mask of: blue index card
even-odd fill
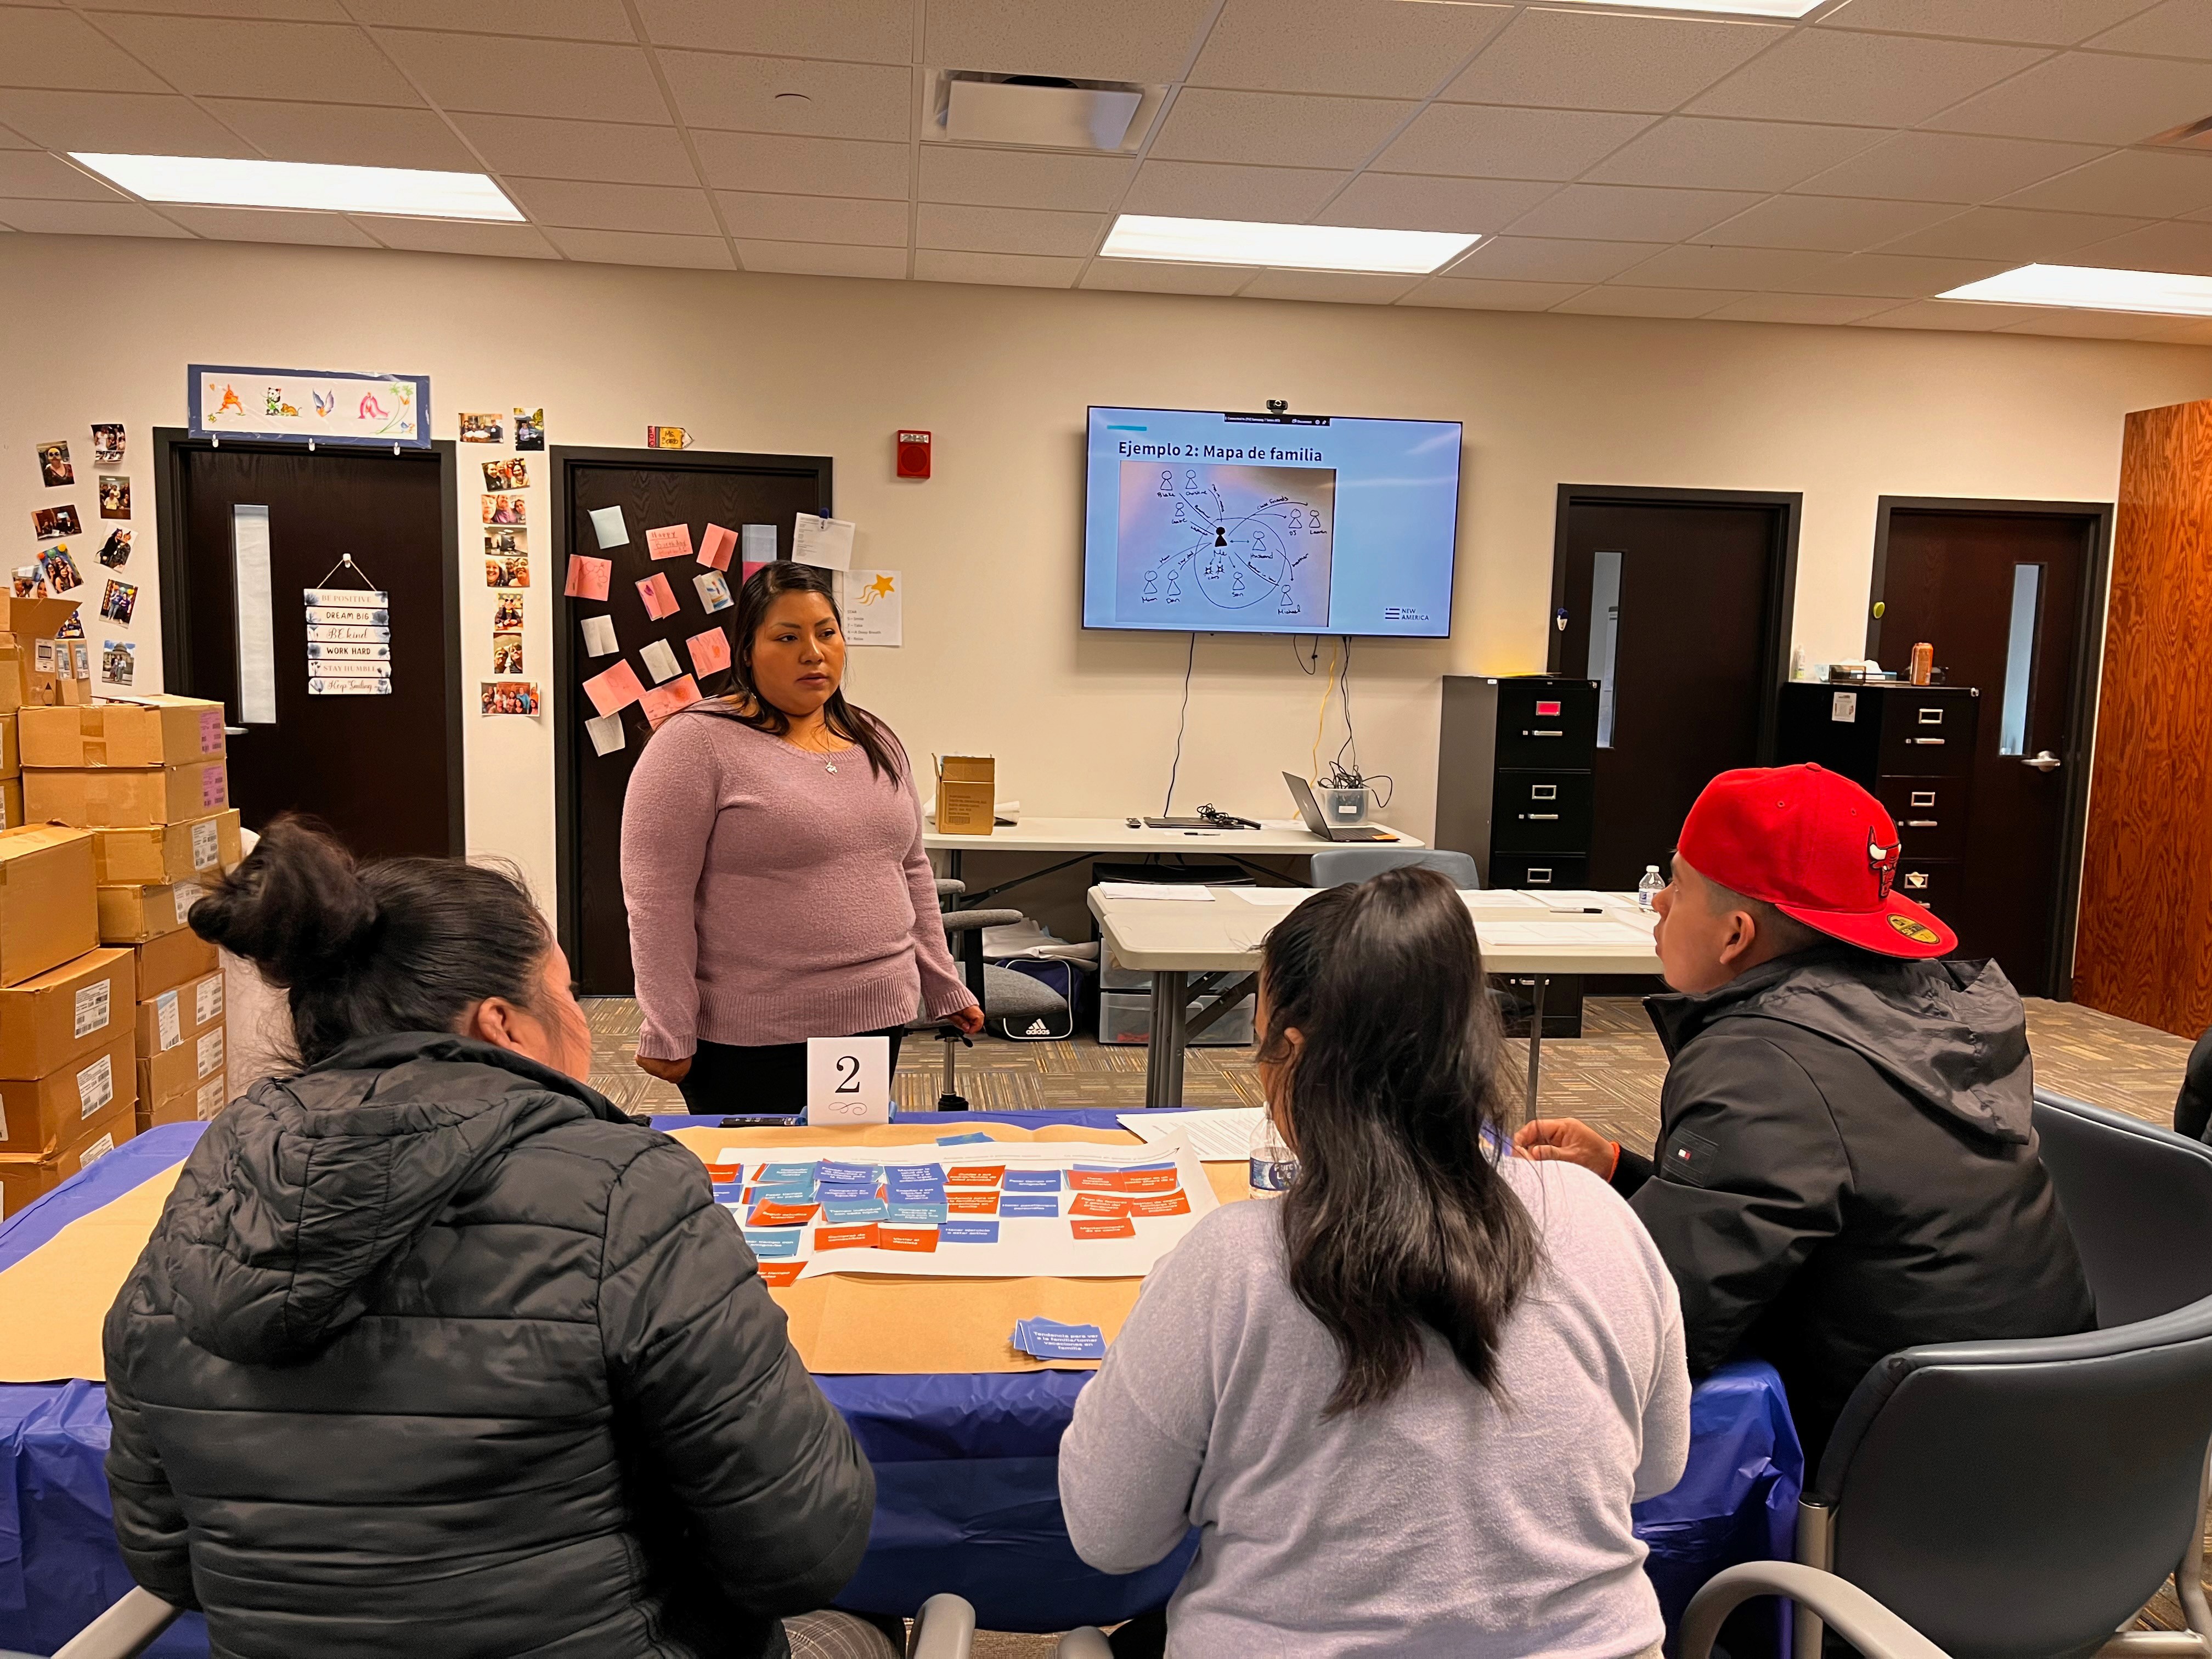
[[[940,1146],[954,1146],[990,1141],[992,1137],[978,1133],[969,1133],[957,1135],[938,1137],[936,1143]]]
[[[890,1202],[913,1204],[944,1203],[946,1190],[939,1183],[902,1184],[894,1180],[886,1191]]]
[[[811,1185],[815,1178],[815,1165],[811,1163],[769,1163],[763,1165],[755,1178],[757,1184],[802,1181]]]
[[[877,1167],[873,1165],[834,1162],[825,1160],[816,1165],[814,1172],[818,1182],[824,1184],[873,1186],[877,1179]]]
[[[744,1233],[745,1240],[757,1259],[792,1259],[797,1256],[799,1240],[799,1229],[760,1231],[747,1229]]]
[[[1036,1217],[1056,1218],[1060,1212],[1058,1195],[1050,1194],[1005,1193],[1000,1196],[999,1212],[1002,1217]]]
[[[889,1204],[889,1221],[896,1224],[930,1224],[945,1223],[947,1218],[947,1206],[942,1201],[902,1202],[895,1200]]]
[[[872,1197],[866,1200],[839,1203],[823,1203],[822,1213],[823,1219],[826,1224],[837,1224],[888,1219],[888,1207],[882,1200]]]
[[[1059,1170],[1025,1170],[1009,1168],[1003,1177],[1002,1188],[1005,1192],[1057,1193],[1061,1189],[1061,1175]]]
[[[1106,1349],[1102,1330],[1095,1326],[1083,1326],[1042,1330],[1032,1324],[1026,1352],[1041,1359],[1103,1359]]]
[[[878,1189],[871,1183],[842,1183],[832,1184],[825,1182],[818,1187],[816,1195],[823,1203],[867,1201],[878,1197]]]
[[[997,1220],[946,1219],[939,1225],[939,1240],[941,1244],[994,1244],[998,1243],[999,1227]]]
[[[886,1178],[890,1183],[900,1185],[943,1185],[945,1173],[941,1164],[933,1163],[915,1164],[888,1164],[885,1170]]]

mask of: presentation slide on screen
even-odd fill
[[[1088,627],[1442,637],[1448,633],[1462,428],[1455,422],[1092,408],[1089,425],[1084,623]]]

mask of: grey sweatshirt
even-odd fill
[[[1061,1500],[1075,1549],[1094,1568],[1126,1573],[1161,1559],[1196,1525],[1200,1549],[1170,1606],[1170,1656],[1364,1656],[1624,1659],[1661,1641],[1663,1623],[1631,1526],[1630,1504],[1671,1489],[1686,1465],[1690,1394],[1677,1293],[1670,1274],[1628,1206],[1594,1175],[1563,1163],[1510,1160],[1503,1170],[1541,1231],[1546,1261],[1507,1325],[1498,1360],[1504,1402],[1479,1388],[1433,1334],[1425,1365],[1388,1401],[1324,1421],[1320,1412],[1341,1373],[1333,1339],[1291,1291],[1277,1204],[1231,1203],[1207,1217],[1152,1273],[1127,1323],[1078,1403],[1059,1456]]]

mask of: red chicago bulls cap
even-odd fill
[[[1957,949],[1956,933],[1931,911],[1893,891],[1900,843],[1893,820],[1876,799],[1852,781],[1813,763],[1731,771],[1714,778],[1694,803],[1680,833],[1678,852],[1698,872],[1746,896],[1763,900],[1812,928],[1854,945],[1887,956],[1917,958],[1939,957]]]

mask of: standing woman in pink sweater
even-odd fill
[[[804,1106],[805,1040],[863,1034],[887,1036],[895,1066],[902,1027],[920,1011],[978,1032],[983,1014],[954,966],[943,931],[909,760],[890,728],[842,696],[846,645],[827,574],[806,565],[779,560],[744,581],[735,615],[734,690],[673,714],[647,744],[628,786],[622,843],[623,878],[642,1025],[635,1052],[641,1069],[678,1084],[694,1114],[798,1111]]]

